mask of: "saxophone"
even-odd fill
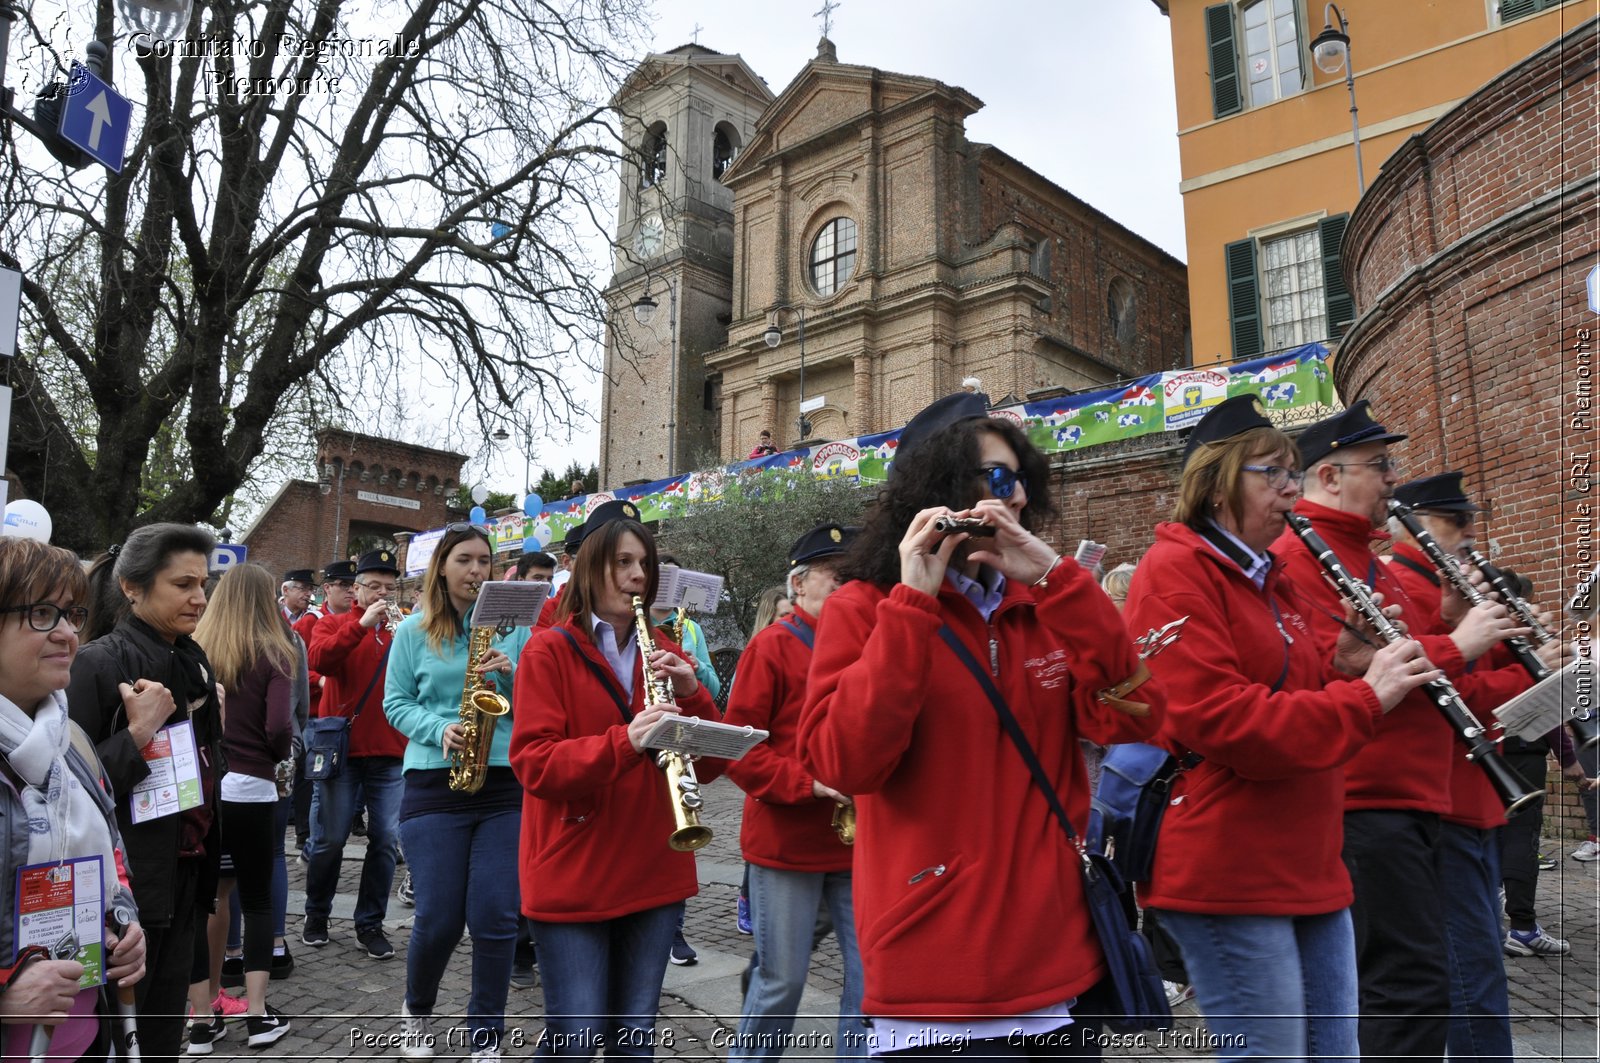
[[[704,805],[691,761],[680,753],[663,751],[656,754],[656,764],[665,772],[675,827],[667,842],[672,850],[683,852],[701,849],[712,840],[713,831],[699,822],[699,811]],[[647,659],[655,650],[649,619],[641,598],[633,595],[632,600],[644,687],[644,700],[646,707],[671,701],[671,694],[665,680],[652,676]]]
[[[448,783],[451,790],[470,794],[477,793],[485,782],[491,744],[497,720],[509,712],[511,704],[493,689],[492,681],[476,670],[483,656],[490,648],[496,629],[491,626],[475,626],[470,629],[469,651],[459,716],[465,747],[450,754],[451,764]]]

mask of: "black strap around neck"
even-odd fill
[[[359,716],[380,675],[383,675],[393,642],[391,638],[366,688],[359,699],[351,716],[352,725]]]
[[[1427,580],[1436,587],[1441,586],[1440,577],[1437,571],[1430,566],[1423,565],[1412,559],[1395,553],[1391,556],[1393,561],[1409,569]]]
[[[1248,573],[1262,562],[1263,558],[1244,548],[1223,532],[1221,528],[1208,521],[1196,530],[1198,534],[1219,551],[1222,555],[1236,564],[1242,573]]]
[[[570,631],[563,627],[554,629],[568,640],[579,659],[590,671],[614,701],[625,722],[631,723],[634,715],[618,687],[615,679],[585,654],[575,637]]]
[[[1070,841],[1076,845],[1077,837],[1061,801],[1015,717],[990,677],[955,633],[948,625],[941,625],[939,635],[971,673],[991,702],[1003,727],[1020,753],[1034,780]]]

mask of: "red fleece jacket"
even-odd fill
[[[321,715],[352,717],[359,703],[362,709],[351,726],[349,750],[351,756],[403,757],[408,740],[389,724],[383,708],[386,679],[386,652],[393,635],[362,627],[359,621],[365,610],[354,610],[321,619],[315,626],[309,656],[311,668],[328,678],[321,706]]]
[[[1310,610],[1275,560],[1262,590],[1186,525],[1169,523],[1156,527],[1157,541],[1136,568],[1126,607],[1128,627],[1137,633],[1188,616],[1177,640],[1148,661],[1168,693],[1168,712],[1158,743],[1177,752],[1193,751],[1206,759],[1180,776],[1163,822],[1151,880],[1140,892],[1143,905],[1210,914],[1309,915],[1341,910],[1354,900],[1350,880],[1341,858],[1345,763],[1371,740],[1383,712],[1368,683],[1332,671],[1331,654],[1317,644],[1303,614]]]
[[[1010,583],[990,621],[947,582],[936,599],[900,583],[891,589],[854,581],[830,596],[823,610],[799,734],[801,758],[823,782],[856,798],[858,814],[853,894],[868,1014],[912,1016],[1015,1015],[1067,1000],[1100,981],[1105,967],[1083,900],[1079,861],[979,684],[936,633],[947,623],[979,662],[997,661],[994,678],[1081,835],[1088,813],[1088,784],[1077,740],[1082,735],[1102,744],[1146,740],[1159,729],[1166,705],[1159,679],[1148,680],[1129,696],[1150,706],[1148,715],[1134,717],[1096,701],[1095,692],[1125,680],[1138,669],[1137,656],[1119,614],[1088,573],[1065,558],[1041,590]]]

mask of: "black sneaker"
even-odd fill
[[[269,1004],[266,1008],[266,1014],[261,1016],[251,1015],[246,1018],[249,1046],[253,1048],[265,1047],[276,1042],[289,1032],[291,1023]]]
[[[698,963],[696,950],[687,943],[681,931],[678,931],[675,936],[669,956],[670,962],[675,965],[686,966]]]
[[[226,1031],[224,1016],[219,1012],[214,1012],[211,1021],[193,1021],[188,1026],[188,1042],[187,1055],[210,1055],[213,1051],[213,1043],[224,1038]]]
[[[517,965],[513,967],[510,979],[510,986],[515,989],[534,989],[537,985],[537,971],[533,965]]]
[[[225,956],[221,971],[221,987],[225,989],[243,987],[245,984],[243,962],[243,956]]]
[[[270,970],[270,979],[275,980],[287,979],[294,972],[295,962],[285,943],[282,954],[274,951],[271,961]]]
[[[357,940],[366,950],[369,957],[376,960],[383,960],[390,959],[395,955],[395,951],[380,926],[357,931]]]
[[[302,942],[309,946],[321,948],[329,942],[327,917],[306,915],[304,919],[302,934]]]

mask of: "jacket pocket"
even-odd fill
[[[862,952],[884,948],[933,919],[949,903],[953,890],[965,868],[964,855],[958,854],[942,862],[933,862],[908,877],[904,894],[863,930],[861,937]]]

